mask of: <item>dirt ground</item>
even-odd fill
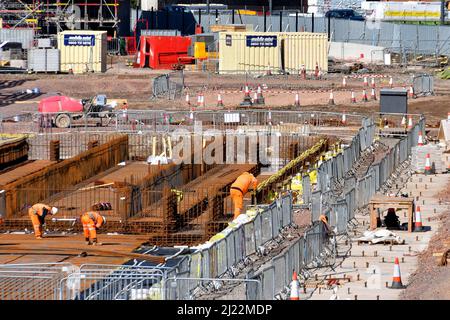
[[[410,278],[410,284],[402,295],[402,299],[413,300],[434,300],[437,298],[443,300],[450,300],[450,266],[437,266],[436,257],[432,257],[434,252],[444,252],[444,241],[450,241],[450,211],[440,214],[441,226],[436,235],[430,241],[427,250],[423,251],[419,256],[418,268]],[[450,202],[450,183],[444,189],[437,197],[443,201]]]
[[[37,74],[11,75],[0,75],[0,109],[6,117],[22,112],[32,112],[37,110],[37,102],[44,97],[59,94],[80,98],[90,97],[100,93],[105,94],[110,98],[128,99],[130,109],[195,109],[197,104],[197,95],[203,92],[205,99],[205,109],[217,109],[217,97],[221,94],[225,108],[235,108],[243,99],[244,94],[240,90],[248,83],[252,97],[258,85],[262,85],[266,108],[281,108],[294,105],[295,94],[299,93],[301,110],[343,111],[370,114],[378,112],[379,100],[371,101],[371,87],[363,87],[363,78],[348,75],[346,87],[342,85],[343,74],[329,74],[320,80],[305,80],[296,75],[279,75],[256,77],[241,75],[217,75],[209,73],[186,71],[184,81],[185,91],[177,100],[158,99],[152,98],[152,80],[155,76],[171,72],[166,70],[133,69],[120,62],[115,64],[104,74],[72,75]],[[436,92],[434,96],[409,99],[409,113],[423,113],[427,119],[427,126],[436,127],[440,119],[446,118],[450,103],[450,81],[435,79]],[[394,87],[410,88],[413,71],[405,70],[384,69],[374,75],[377,100],[380,88],[389,87],[389,76],[393,78]],[[43,94],[31,98],[16,96],[18,92],[38,87]],[[370,102],[362,102],[363,88],[368,96]],[[329,105],[330,93],[333,89],[334,105]],[[351,103],[351,94],[353,90],[358,103]],[[191,106],[185,102],[185,93],[189,93]],[[368,75],[369,86],[373,75]],[[180,79],[174,76],[175,81],[182,83]]]

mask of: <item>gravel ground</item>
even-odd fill
[[[438,266],[436,262],[436,257],[432,257],[434,252],[444,252],[444,241],[450,241],[450,210],[441,214],[439,218],[441,221],[441,226],[436,235],[431,240],[427,249],[419,255],[418,268],[412,275],[410,279],[410,284],[402,294],[401,298],[411,300],[432,300],[441,299],[450,300],[450,266]],[[443,201],[450,201],[450,184],[448,184],[444,190],[435,196]]]

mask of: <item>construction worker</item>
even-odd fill
[[[58,211],[57,207],[52,207],[45,204],[39,203],[38,203],[29,208],[28,212],[33,225],[35,237],[39,240],[43,238],[43,225],[45,222],[45,218],[47,214],[55,215]]]
[[[98,229],[106,224],[106,218],[98,213],[97,211],[89,211],[81,215],[80,219],[83,226],[83,230],[85,239],[87,245],[103,245],[97,241],[97,229]]]
[[[177,199],[177,203],[180,203],[183,199],[183,191],[175,189],[171,189],[171,192],[174,193]]]
[[[245,172],[239,176],[232,185],[230,191],[230,195],[232,199],[234,207],[234,219],[236,219],[241,213],[243,206],[243,198],[250,188],[255,191],[258,183],[257,179],[251,174],[247,172]]]
[[[317,171],[315,168],[311,170],[309,170],[308,175],[309,175],[311,184],[313,185],[317,184]]]
[[[324,226],[325,232],[328,236],[332,233],[332,230],[328,223],[328,217],[325,215],[320,215],[319,217],[319,221],[323,222]]]
[[[303,192],[303,188],[302,177],[301,173],[297,173],[292,179],[290,189],[295,192],[292,194],[294,195],[293,199],[295,204],[302,204],[303,202],[303,196],[302,198]]]

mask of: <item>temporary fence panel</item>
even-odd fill
[[[318,220],[321,213],[320,211],[321,209],[321,192],[319,191],[314,191],[311,198],[312,200],[311,210],[312,216],[312,221],[316,221]]]
[[[271,214],[272,210],[270,209],[271,210],[267,210],[262,213],[261,214],[261,235],[262,243],[265,243],[273,238],[272,235],[273,230],[272,223],[272,219]]]
[[[287,286],[286,279],[287,279],[286,274],[290,273],[291,272],[287,270],[286,265],[286,255],[281,255],[272,259],[271,263],[274,267],[274,278],[275,276],[274,288],[275,292],[279,292],[283,290],[285,286],[286,284]]]
[[[263,274],[262,283],[263,294],[262,296],[264,300],[272,300],[274,299],[275,287],[275,268],[272,266],[270,266],[263,269],[262,274]]]
[[[432,75],[426,74],[422,74],[420,75],[415,75],[413,78],[413,89],[414,95],[419,96],[429,95],[434,94],[434,80]]]
[[[255,225],[252,221],[252,223],[246,223],[243,228],[244,228],[245,247],[246,255],[250,255],[256,252],[256,246],[255,227],[254,229]]]
[[[225,273],[228,269],[231,264],[229,262],[228,256],[229,256],[226,239],[222,239],[216,243],[217,247],[217,275],[219,276]]]
[[[302,187],[303,195],[302,193],[303,201],[303,202],[305,205],[309,205],[311,201],[311,195],[312,191],[311,188],[312,188],[309,175],[304,175],[302,178]]]

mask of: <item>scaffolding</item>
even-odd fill
[[[59,32],[64,30],[89,29],[94,25],[99,28],[116,29],[118,25],[119,0],[2,0],[0,3],[0,28],[16,29],[19,28],[32,28],[41,33],[48,33],[52,28]]]

